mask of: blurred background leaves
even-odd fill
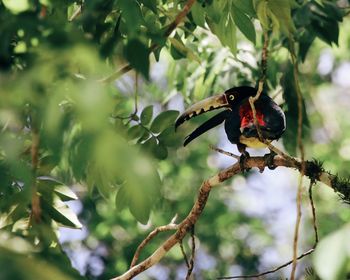
[[[199,186],[204,179],[232,163],[231,159],[214,153],[208,147],[209,143],[233,151],[221,128],[209,132],[184,149],[181,141],[189,130],[208,117],[201,115],[175,134],[173,124],[180,111],[190,104],[231,87],[241,85],[255,85],[260,76],[259,66],[262,46],[262,29],[268,29],[271,37],[266,90],[286,112],[288,129],[279,145],[296,156],[297,102],[290,53],[291,43],[296,45],[300,69],[300,80],[304,102],[304,118],[303,133],[307,156],[324,161],[325,168],[349,178],[350,142],[348,110],[350,105],[349,64],[350,30],[348,1],[240,0],[197,0],[188,15],[173,33],[166,37],[166,31],[186,2],[175,0],[62,1],[50,0],[2,0],[0,6],[0,279],[42,279],[48,275],[53,279],[107,279],[122,273],[127,269],[137,246],[154,226],[168,224],[177,213],[180,221],[191,208]],[[212,193],[204,213],[196,227],[197,253],[194,275],[196,279],[212,279],[218,276],[255,272],[278,265],[291,257],[292,234],[294,219],[296,172],[277,169],[260,174],[255,171],[235,178]],[[350,210],[330,191],[320,184],[316,192],[321,243],[314,256],[300,263],[298,277],[304,277],[306,267],[310,266],[321,279],[344,279],[349,271],[349,250],[344,246],[350,220]],[[145,273],[151,279],[184,279],[186,268],[179,248],[174,248],[160,264]],[[309,214],[305,214],[300,250],[309,248],[313,242]],[[136,70],[126,74],[110,84],[99,81],[127,64]],[[40,200],[41,218],[39,224],[33,221],[31,212],[33,185]],[[32,153],[33,137],[36,132],[39,138],[38,165],[33,171]],[[141,258],[149,255],[162,241],[163,234],[142,251]],[[287,268],[267,279],[288,276]],[[329,247],[333,250],[337,258],[329,258]],[[303,212],[308,213],[307,203]],[[185,239],[185,248],[190,249]]]

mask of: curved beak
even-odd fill
[[[190,119],[206,112],[225,107],[229,107],[229,104],[227,99],[226,94],[220,94],[205,99],[196,103],[188,108],[184,113],[179,116],[175,123],[175,129],[186,121]]]

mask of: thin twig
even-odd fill
[[[174,21],[169,25],[164,34],[164,37],[167,38],[185,18],[191,9],[191,8],[196,1],[197,0],[188,0],[187,2],[181,11],[176,17]],[[97,81],[104,83],[108,83],[113,81],[119,78],[119,77],[133,69],[131,65],[129,64],[128,64],[106,77],[99,80]],[[159,44],[152,44],[150,48],[149,49],[149,53],[153,52],[154,51],[159,48]]]
[[[295,227],[294,231],[293,246],[293,254],[292,269],[291,273],[290,280],[294,280],[296,271],[297,263],[298,257],[297,259],[298,249],[298,245],[299,231],[302,213],[301,209],[302,195],[302,181],[303,177],[302,174],[302,170],[299,179],[297,193],[297,215]]]
[[[226,151],[217,147],[210,145],[209,144],[209,148],[213,150],[214,151],[218,152],[227,156],[232,157],[238,160],[240,159],[240,156],[234,154]]]
[[[281,269],[286,267],[292,264],[293,260],[290,260],[282,265],[270,270],[266,271],[262,273],[257,274],[245,275],[235,276],[219,277],[216,279],[245,279],[254,278],[258,278],[265,275],[274,273]],[[301,259],[306,256],[311,254],[314,250],[314,248],[313,248],[309,250],[297,257],[297,260]]]
[[[263,138],[257,118],[256,113],[255,103],[259,98],[263,91],[263,87],[266,79],[267,66],[268,50],[269,38],[268,33],[269,32],[265,31],[263,32],[264,40],[261,62],[261,77],[258,84],[258,88],[257,92],[255,96],[249,98],[249,102],[253,113],[253,116],[254,124],[257,129],[259,140],[263,142],[264,144],[267,141]]]
[[[191,229],[191,257],[188,265],[188,269],[186,277],[186,280],[189,280],[191,276],[194,267],[195,253],[195,237],[194,233],[195,229],[195,225],[193,225]]]
[[[109,83],[114,81],[134,68],[129,64],[126,65],[122,67],[122,68],[118,70],[106,77],[99,79],[98,82],[105,83]]]
[[[188,269],[190,268],[190,264],[186,253],[183,245],[183,240],[182,238],[179,242],[180,249],[182,253],[184,260]]]
[[[169,25],[164,35],[166,37],[168,37],[176,28],[187,15],[189,12],[191,8],[196,1],[197,0],[188,0],[187,2],[180,13],[176,16],[175,20]]]
[[[313,226],[315,237],[314,245],[313,248],[316,248],[317,245],[319,240],[318,233],[317,222],[316,211],[313,199],[313,193],[312,191],[314,183],[315,183],[314,180],[310,180],[309,191],[308,190],[310,204],[312,212],[312,218]]]
[[[295,226],[293,248],[293,260],[291,273],[290,280],[294,280],[296,271],[297,263],[297,250],[298,244],[299,230],[302,212],[301,214],[302,187],[303,181],[303,177],[305,170],[305,165],[304,161],[305,155],[304,148],[302,140],[302,133],[303,115],[302,96],[298,78],[298,66],[297,59],[294,46],[294,43],[291,37],[289,38],[291,58],[293,66],[293,72],[295,88],[297,93],[298,115],[298,121],[297,140],[298,148],[300,152],[301,160],[301,170],[300,174],[298,187],[297,192],[297,217]]]
[[[255,96],[249,98],[249,102],[253,113],[253,116],[254,124],[257,129],[259,140],[266,144],[269,149],[282,157],[291,161],[295,161],[294,162],[296,165],[297,163],[294,158],[289,156],[289,155],[278,149],[278,148],[271,144],[271,141],[269,141],[263,138],[258,121],[256,116],[256,112],[255,103],[259,98],[263,90],[263,87],[266,79],[267,71],[268,50],[269,40],[268,31],[264,31],[264,41],[262,53],[261,66],[261,77],[258,84],[258,88],[257,92]]]
[[[153,230],[140,244],[135,252],[134,256],[130,265],[130,268],[134,267],[136,265],[140,255],[142,249],[157,235],[161,232],[173,230],[177,230],[178,226],[175,222],[177,215],[176,215],[168,225],[160,226]]]

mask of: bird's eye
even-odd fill
[[[229,95],[229,99],[232,100],[236,99],[235,98],[235,96],[233,95]]]

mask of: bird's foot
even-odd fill
[[[239,162],[240,168],[242,172],[248,171],[252,168],[246,168],[246,161],[249,157],[250,159],[250,155],[247,151],[243,151],[239,159]]]
[[[264,156],[264,160],[265,164],[270,170],[274,170],[277,166],[274,163],[274,158],[276,155],[276,153],[272,151],[271,150],[269,154],[265,154]]]

